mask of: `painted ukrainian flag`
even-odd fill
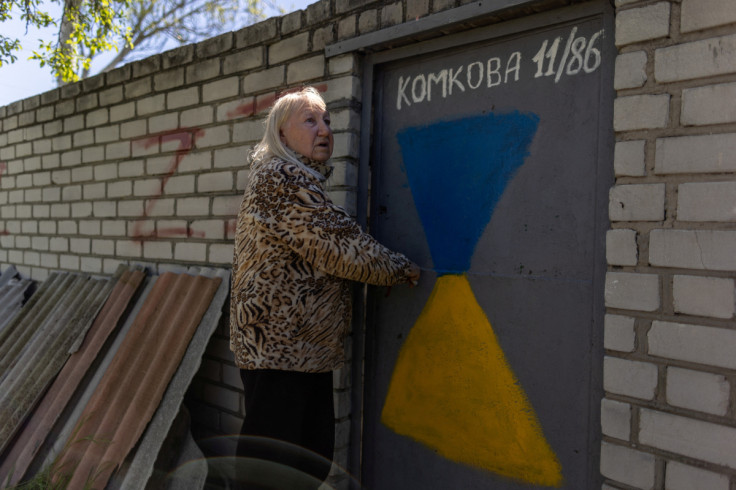
[[[507,361],[488,319],[476,299],[466,276],[475,247],[508,183],[525,159],[539,121],[537,115],[514,112],[505,114],[491,114],[407,129],[400,132],[398,138],[412,193],[429,245],[438,279],[424,308],[401,349],[390,384],[382,415],[382,422],[396,432],[431,447],[448,459],[486,469],[500,475],[536,485],[561,486],[563,481],[559,461],[547,441],[533,409]]]

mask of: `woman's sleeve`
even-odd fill
[[[259,198],[255,200],[255,223],[265,228],[317,269],[332,275],[351,280],[377,285],[391,285],[406,282],[411,263],[404,255],[390,250],[362,231],[357,222],[330,201],[319,186],[310,183],[306,178],[299,175],[285,175],[272,170],[260,174],[257,186]],[[279,182],[275,186],[272,179]]]

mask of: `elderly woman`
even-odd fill
[[[242,437],[238,447],[238,456],[275,461],[312,475],[315,487],[327,477],[334,446],[334,424],[332,374],[344,361],[344,341],[351,317],[350,280],[379,285],[414,284],[419,278],[420,268],[402,254],[389,250],[363,231],[347,212],[332,202],[325,192],[324,184],[332,169],[325,164],[333,151],[333,137],[325,102],[314,88],[306,88],[280,97],[267,116],[265,136],[253,151],[249,180],[239,212],[235,240],[231,305],[230,344],[244,384],[246,417],[241,432],[243,436],[258,436],[295,444],[322,456],[320,465],[311,458],[292,457],[276,445],[269,447],[256,443],[252,437]]]

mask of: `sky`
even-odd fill
[[[41,30],[29,26],[27,33],[24,22],[17,20],[17,14],[14,19],[0,23],[0,29],[4,35],[13,38],[17,37],[21,40],[22,50],[16,53],[17,59],[13,64],[3,64],[0,68],[0,108],[13,102],[46,92],[55,88],[56,83],[48,67],[40,68],[38,60],[28,60],[34,49],[38,49],[38,39],[49,41],[55,39],[58,34],[58,28],[51,27]],[[305,8],[316,0],[272,0],[284,9],[286,13]],[[92,66],[92,73],[96,74],[113,55],[104,58],[100,56]],[[60,6],[55,2],[43,2],[41,8],[46,9],[51,13],[60,12]],[[174,43],[168,49],[176,47]],[[277,12],[272,10],[271,15]]]

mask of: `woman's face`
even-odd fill
[[[323,162],[329,159],[332,153],[334,140],[330,124],[329,112],[313,105],[307,103],[289,116],[280,129],[280,139],[289,148],[302,155],[317,161]]]

